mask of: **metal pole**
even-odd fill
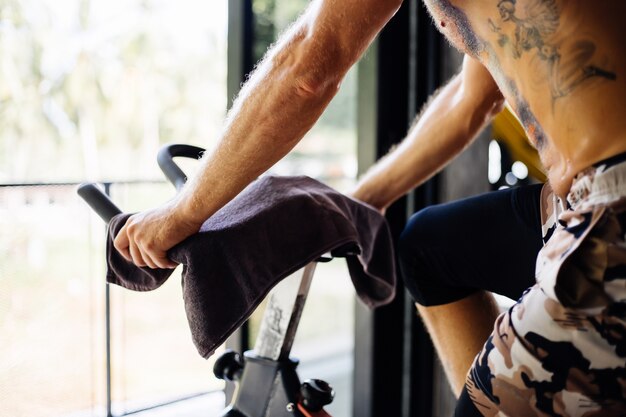
[[[107,417],[112,417],[112,406],[111,383],[111,331],[110,308],[110,288],[108,282],[105,281],[105,340],[106,362],[106,413]],[[110,197],[111,183],[104,183],[105,194]]]

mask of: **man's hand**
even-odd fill
[[[180,209],[176,206],[175,199],[157,208],[135,214],[129,218],[114,240],[114,246],[124,258],[140,267],[161,268],[174,268],[178,265],[167,257],[167,251],[178,243],[198,231],[201,225],[190,221],[183,216]]]

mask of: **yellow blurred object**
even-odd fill
[[[537,150],[531,145],[521,124],[517,118],[507,106],[503,111],[495,117],[492,123],[492,136],[499,142],[505,144],[513,159],[523,162],[528,168],[530,175],[541,182],[546,182],[546,176],[545,171],[540,161]]]

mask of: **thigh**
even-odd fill
[[[456,299],[479,289],[486,290],[517,299],[525,289],[534,284],[535,257],[542,246],[540,207],[541,184],[492,192],[449,203],[429,207],[415,214],[410,220],[401,238],[400,252],[420,254],[420,271],[416,271],[401,260],[402,275],[408,288],[424,285],[434,285],[443,287],[441,292],[453,294]],[[429,282],[416,282],[423,279]]]

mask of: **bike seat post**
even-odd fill
[[[285,279],[275,287],[270,294],[253,352],[260,357],[272,360],[287,359],[291,350],[297,329],[302,313],[316,266],[316,262],[311,262]]]
[[[245,360],[242,369],[236,371],[238,386],[231,404],[221,416],[226,417],[303,417],[298,408],[301,397],[300,392],[301,384],[296,369],[299,361],[288,358],[290,353],[317,262],[311,262],[280,282],[270,293],[254,349],[244,353]],[[234,368],[240,369],[240,365],[235,364]]]

